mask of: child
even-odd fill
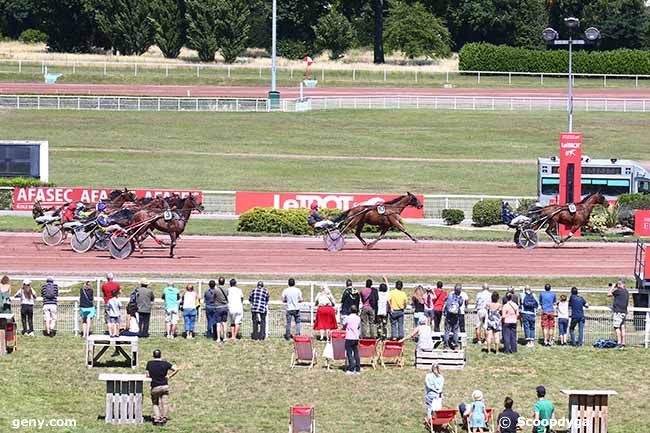
[[[565,294],[560,296],[560,301],[557,305],[558,317],[558,323],[560,339],[560,345],[567,345],[567,333],[569,322],[569,303]]]
[[[360,374],[359,336],[360,330],[360,325],[361,321],[358,315],[358,307],[354,304],[350,306],[349,314],[344,318],[343,323],[346,332],[345,345],[348,366],[346,374]]]
[[[468,418],[468,423],[469,429],[468,431],[473,433],[484,432],[487,425],[487,414],[482,392],[479,390],[475,390],[472,394],[473,401],[465,411],[464,416]]]
[[[113,290],[111,293],[111,298],[108,303],[107,307],[108,313],[108,321],[109,333],[110,337],[119,337],[119,329],[121,320],[121,311],[120,313],[121,306],[120,302],[117,297],[119,293],[119,290]]]

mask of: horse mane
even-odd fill
[[[578,204],[583,204],[592,197],[598,193],[598,192],[594,193],[591,193],[584,197]]]
[[[402,195],[384,203],[386,205],[393,205],[397,203],[407,195]]]

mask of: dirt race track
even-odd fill
[[[560,248],[544,243],[534,250],[525,251],[515,248],[513,244],[500,242],[466,242],[420,241],[417,245],[409,241],[395,240],[382,241],[370,250],[364,250],[356,240],[349,239],[344,250],[337,253],[324,251],[322,239],[314,238],[264,238],[184,236],[176,248],[177,258],[167,259],[167,249],[147,248],[142,255],[136,251],[128,260],[115,260],[106,252],[91,251],[85,254],[78,254],[71,250],[68,240],[60,247],[46,247],[38,234],[22,234],[0,233],[0,272],[24,274],[95,274],[109,271],[134,274],[207,274],[211,273],[315,275],[319,274],[366,275],[424,275],[549,276],[625,276],[633,274],[635,244],[572,242]]]

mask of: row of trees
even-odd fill
[[[281,55],[293,58],[328,50],[332,58],[338,58],[353,46],[373,46],[375,63],[384,63],[384,51],[400,50],[409,58],[444,56],[470,42],[484,42],[539,49],[542,45],[540,35],[543,28],[549,25],[563,32],[563,18],[570,15],[580,18],[584,27],[595,24],[602,32],[601,49],[650,48],[650,19],[643,0],[278,0],[278,48]],[[249,47],[269,48],[271,36],[271,0],[0,0],[0,35],[16,38],[26,29],[37,29],[46,32],[49,49],[54,51],[81,52],[108,49],[127,55],[140,55],[155,43],[167,58],[177,57],[184,46],[196,49],[202,61],[212,61],[218,50],[228,62],[233,62],[242,51]]]

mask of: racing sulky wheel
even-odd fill
[[[122,260],[127,258],[133,253],[134,247],[133,240],[125,236],[117,235],[119,236],[113,236],[109,241],[109,251],[112,257],[116,259]]]
[[[532,229],[525,229],[521,231],[519,236],[518,243],[519,246],[525,249],[532,249],[536,247],[538,240],[538,236],[536,231]]]
[[[94,245],[94,249],[102,251],[106,251],[109,249],[110,239],[110,235],[105,232],[101,230],[96,230],[94,233],[95,240]]]
[[[345,242],[345,237],[341,234],[339,230],[329,230],[324,234],[323,238],[327,251],[339,251],[344,248]]]
[[[87,232],[83,230],[75,230],[70,242],[72,248],[75,252],[80,253],[84,253],[92,249],[95,243],[95,237],[93,232]]]
[[[58,225],[49,224],[45,224],[43,228],[42,235],[42,239],[46,246],[53,246],[60,245],[64,241],[65,237],[65,233],[62,228]]]

